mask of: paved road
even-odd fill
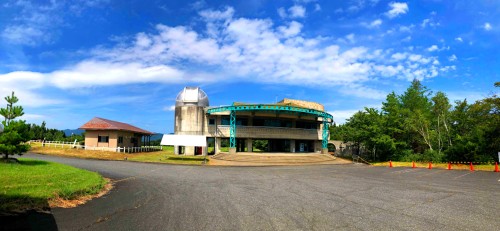
[[[116,181],[115,188],[107,195],[72,209],[52,209],[53,223],[47,227],[63,230],[79,230],[83,229],[98,230],[445,230],[497,230],[500,226],[500,174],[491,172],[479,172],[373,167],[358,165],[346,165],[259,167],[232,167],[186,166],[74,159],[31,154],[27,157],[63,163],[98,172]]]

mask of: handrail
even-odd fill
[[[333,116],[326,112],[308,108],[304,108],[293,106],[270,105],[260,104],[255,105],[233,106],[223,106],[214,108],[210,108],[207,110],[207,114],[210,114],[218,112],[231,111],[277,111],[294,112],[314,115],[316,116],[333,120]]]

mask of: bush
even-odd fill
[[[434,150],[427,150],[422,154],[422,158],[421,161],[427,162],[431,161],[432,162],[442,162],[444,159],[444,153],[440,153]]]

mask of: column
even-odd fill
[[[290,152],[294,153],[295,151],[295,140],[290,140]]]
[[[230,112],[230,141],[229,154],[235,154],[236,152],[236,111],[232,110]]]
[[[324,154],[328,154],[328,125],[327,120],[324,116],[323,118],[322,135],[322,149],[321,153]]]
[[[246,139],[247,152],[253,152],[253,140],[251,139]]]
[[[219,154],[221,149],[221,138],[219,137],[215,137],[215,144],[214,146],[215,150],[215,154]]]

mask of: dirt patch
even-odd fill
[[[54,207],[65,208],[73,208],[86,203],[87,202],[93,199],[98,198],[102,196],[107,194],[113,187],[113,183],[110,179],[106,178],[104,179],[108,182],[106,184],[100,192],[96,194],[92,195],[86,195],[78,197],[74,199],[68,200],[58,197],[52,199],[48,201],[48,204],[50,208],[56,208]]]

